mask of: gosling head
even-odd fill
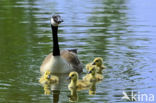
[[[51,75],[51,71],[47,70],[44,75],[45,80],[46,79],[50,79]]]
[[[56,14],[52,16],[51,19],[51,25],[54,26],[58,26],[59,24],[63,22],[63,20],[60,15],[56,15]]]
[[[92,64],[92,65],[101,66],[103,62],[103,59],[100,57],[96,57],[98,58],[95,58]]]
[[[78,78],[78,73],[76,72],[70,72],[69,76],[68,77],[69,80],[74,80],[75,82]]]
[[[95,66],[91,66],[89,69],[89,72],[87,73],[94,75],[96,72],[96,67]]]

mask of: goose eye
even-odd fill
[[[57,21],[59,19],[56,17],[55,16],[54,21]]]
[[[72,78],[74,75],[73,73]]]

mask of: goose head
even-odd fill
[[[78,77],[78,73],[76,72],[71,72],[68,77],[68,79],[73,81],[77,81]]]
[[[58,26],[59,24],[63,22],[63,20],[60,15],[56,15],[56,14],[52,16],[51,19],[51,25],[54,26]]]
[[[100,57],[96,57],[98,58],[95,58],[92,64],[92,65],[101,66],[103,62],[103,59]]]

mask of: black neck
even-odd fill
[[[51,25],[52,32],[53,42],[53,56],[60,56],[60,53],[58,41],[58,35],[57,34],[58,30],[58,26],[55,26]]]

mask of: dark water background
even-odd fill
[[[0,103],[49,103],[53,101],[52,95],[48,96],[44,95],[43,89],[38,82],[38,78],[40,77],[40,73],[39,68],[44,57],[51,51],[52,45],[51,39],[50,18],[52,13],[59,13],[64,19],[64,23],[62,23],[59,29],[59,40],[61,49],[68,48],[78,48],[80,60],[85,64],[89,62],[96,57],[99,56],[104,59],[104,63],[108,69],[104,72],[105,78],[101,83],[97,85],[96,95],[88,95],[88,91],[82,91],[78,92],[79,96],[79,102],[84,103],[109,103],[122,102],[121,97],[123,96],[122,91],[131,92],[131,91],[149,94],[151,93],[156,95],[156,22],[156,1],[154,0],[0,0]],[[67,94],[71,94],[67,88],[67,84],[63,87],[60,96],[60,103],[68,102]]]

